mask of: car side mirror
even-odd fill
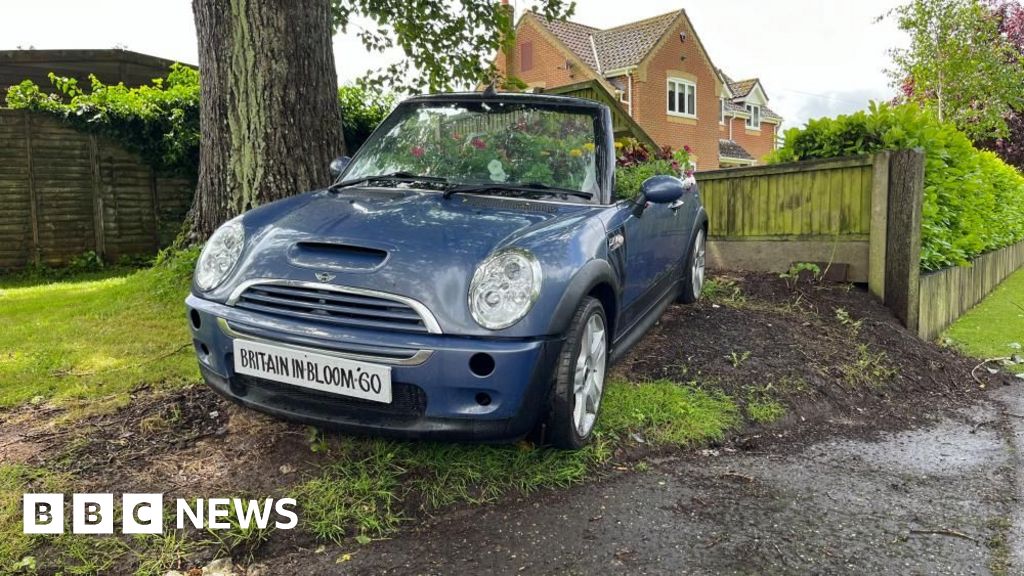
[[[642,183],[640,194],[637,200],[637,208],[634,213],[639,217],[643,212],[648,202],[663,204],[669,204],[678,201],[683,195],[686,189],[685,183],[677,177],[663,175],[650,177]]]
[[[330,164],[329,168],[332,180],[336,180],[345,170],[351,162],[351,157],[347,156],[342,156],[333,160]]]

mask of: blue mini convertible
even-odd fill
[[[700,294],[704,276],[707,219],[692,178],[653,176],[630,198],[615,197],[616,155],[610,109],[596,102],[563,97],[492,93],[431,95],[406,100],[385,120],[353,158],[340,158],[331,165],[338,178],[332,186],[262,206],[224,224],[206,243],[186,305],[201,372],[211,388],[237,403],[286,418],[349,431],[415,438],[510,441],[536,431],[554,446],[577,449],[591,440],[609,366],[645,333],[672,301],[694,302]]]

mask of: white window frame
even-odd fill
[[[697,84],[693,81],[680,78],[670,77],[667,80],[665,99],[667,115],[687,118],[696,119],[697,101]],[[689,112],[685,112],[679,111],[679,98],[680,88],[684,88],[683,94],[686,95],[685,88],[692,88],[693,96],[693,110]],[[668,95],[670,93],[677,95],[674,100],[678,110],[673,110],[669,109]],[[684,96],[683,102],[687,103],[689,99]]]
[[[761,106],[754,104],[746,104],[746,110],[750,117],[746,119],[746,127],[751,129],[760,130],[761,126]]]
[[[725,125],[726,115],[725,110],[726,106],[726,102],[724,97],[720,97],[720,108],[719,125]]]

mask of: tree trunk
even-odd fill
[[[331,39],[333,31],[329,0],[192,0],[197,31],[201,77],[200,107],[201,139],[198,185],[188,224],[188,241],[203,242],[222,222],[262,204],[329,184],[329,161],[345,152]]]

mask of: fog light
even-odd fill
[[[193,309],[190,312],[191,324],[195,330],[199,330],[202,324],[202,320],[200,315],[197,310]]]
[[[495,364],[493,357],[485,353],[477,353],[470,358],[469,367],[472,373],[479,377],[485,377],[489,376],[494,372]]]
[[[489,394],[481,392],[476,394],[475,399],[477,403],[481,406],[489,406],[492,400]]]

